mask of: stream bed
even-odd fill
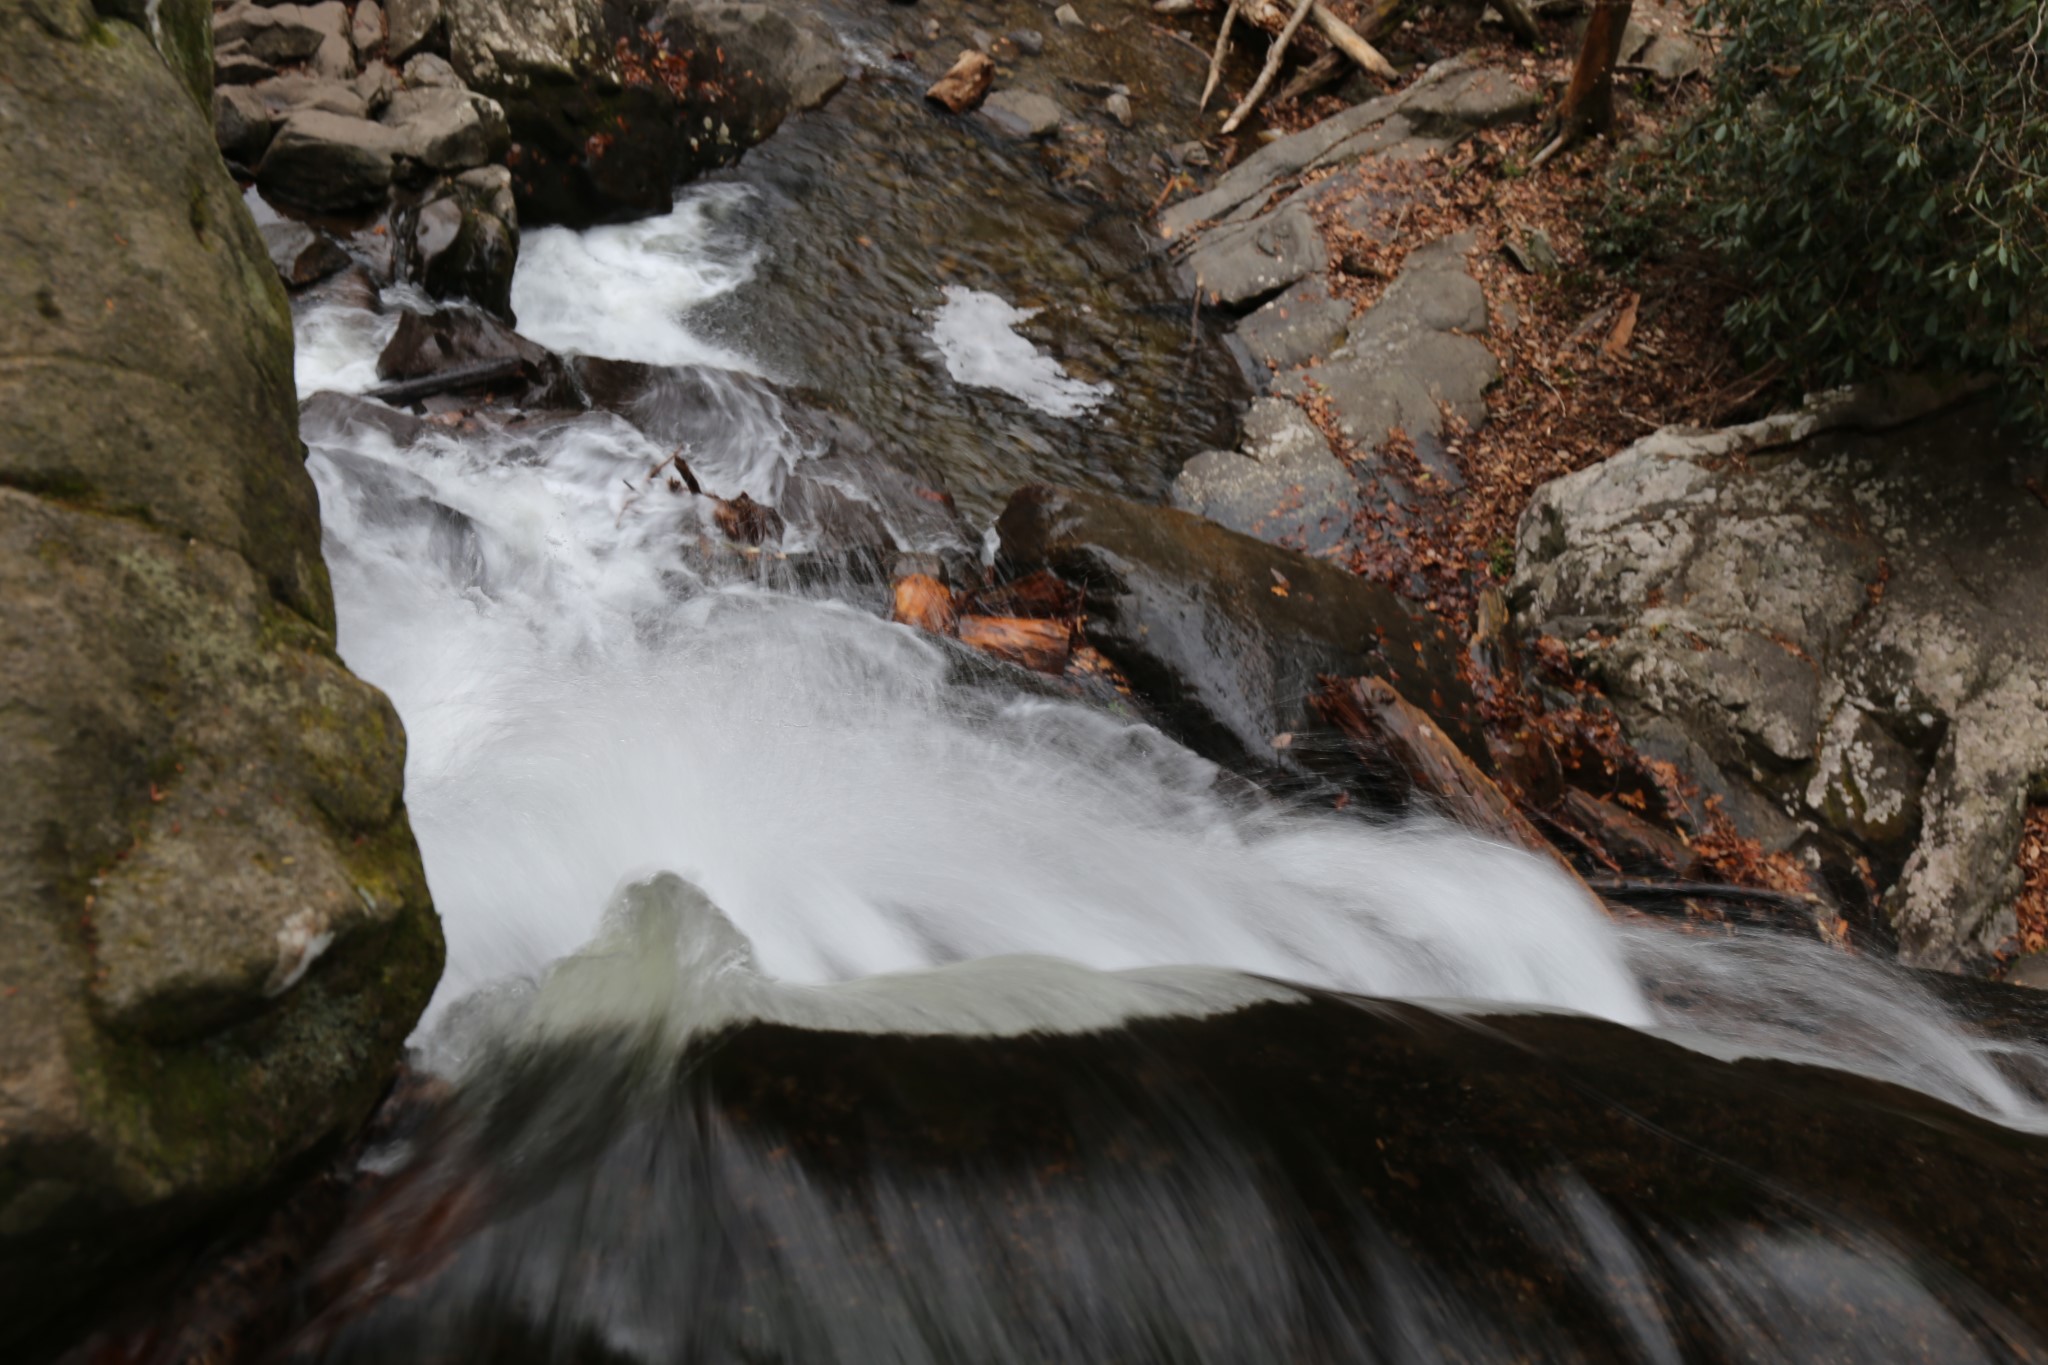
[[[793,559],[844,549],[844,525],[791,491],[826,486],[888,536],[875,550],[980,561],[1007,492],[1030,481],[1077,483],[1154,501],[1188,456],[1232,437],[1242,385],[1139,232],[1144,206],[1068,180],[1042,149],[932,117],[888,60],[655,221],[528,234],[513,295],[521,332],[557,351],[651,366],[633,403],[581,412],[423,421],[330,394],[366,390],[396,318],[331,299],[301,305],[299,377],[346,662],[393,697],[410,735],[406,796],[448,940],[448,972],[415,1040],[419,1066],[450,1087],[429,1123],[370,1152],[368,1190],[295,1294],[288,1358],[363,1361],[2036,1360],[2045,1347],[2048,1053],[2028,1034],[1975,1029],[1907,974],[1802,941],[1617,925],[1541,860],[1424,819],[1397,822],[1256,793],[1125,709],[1074,699],[877,615],[872,593],[833,573],[772,577],[746,556],[705,555],[701,505],[653,472],[680,449],[708,493],[782,505]]]

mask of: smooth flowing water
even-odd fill
[[[979,665],[953,645],[888,622],[830,574],[798,589],[703,553],[700,505],[648,476],[672,448],[618,414],[427,426],[414,440],[354,408],[314,406],[306,419],[347,663],[391,694],[409,730],[407,798],[449,942],[448,972],[418,1036],[424,1061],[484,1099],[431,1159],[396,1147],[378,1158],[412,1174],[351,1245],[425,1256],[427,1213],[484,1179],[510,1210],[432,1264],[370,1277],[439,1285],[372,1331],[319,1339],[337,1356],[430,1359],[488,1318],[530,1325],[474,1358],[537,1359],[1395,1359],[1764,1357],[1882,1359],[1898,1323],[1918,1323],[1937,1359],[2026,1357],[2026,1331],[1871,1225],[1831,1222],[1784,1188],[1701,1242],[1633,1220],[1659,1199],[1593,1191],[1571,1161],[1520,1169],[1510,1128],[1445,1189],[1447,1216],[1472,1219],[1475,1196],[1524,1210],[1484,1255],[1594,1266],[1608,1281],[1582,1332],[1562,1308],[1537,1332],[1479,1288],[1450,1285],[1422,1207],[1399,1215],[1401,1257],[1357,1250],[1383,1232],[1352,1203],[1343,1239],[1374,1270],[1363,1288],[1319,1251],[1289,1200],[1325,1177],[1308,1156],[1266,1157],[1264,1122],[1334,1123],[1363,1074],[1297,1059],[1392,1018],[1346,996],[1428,1002],[1399,1036],[1445,1038],[1440,1067],[1463,1066],[1496,1015],[1536,1016],[1537,1055],[1595,1059],[1645,1033],[1658,1069],[1718,1086],[1731,1058],[1803,1063],[1901,1085],[2012,1133],[2048,1131],[2040,1047],[1972,1032],[1905,974],[1807,943],[1621,928],[1540,860],[1428,821],[1399,824],[1254,800],[1157,730]],[[801,327],[804,237],[774,187],[807,143],[762,173],[687,190],[670,217],[623,227],[529,232],[513,297],[523,332],[558,350],[700,370],[687,458],[708,491],[775,502],[820,452],[764,375],[843,404],[915,478],[969,491],[958,536],[898,526],[898,548],[984,554],[977,532],[1005,488],[1046,476],[1156,489],[1143,371],[1082,363],[1017,329],[1050,301],[1000,279],[876,268],[838,314],[888,319],[889,363],[837,365]],[[1049,1098],[961,1141],[987,1159],[923,1170],[903,1151],[850,1215],[821,1171],[785,1165],[767,1136],[737,1137],[770,1101],[733,1097],[777,1068],[838,1115],[934,1114],[985,1084]],[[1070,1239],[1047,1265],[1020,1248],[991,1263],[991,1207],[1022,1198],[1017,1171],[1153,1146],[1162,1165],[1117,1168],[1032,1225]],[[1156,1079],[1245,1048],[1245,1019],[1310,1017],[1321,1032],[1268,1059],[1290,1087],[1251,1117]],[[364,389],[395,317],[318,304],[299,317],[301,391]],[[1020,1081],[1047,1037],[1122,1029],[1137,1052]],[[682,1063],[674,1095],[646,1079],[738,1027],[764,1069]],[[1757,1324],[1818,1313],[1831,1297],[1867,1311],[1855,1331],[1774,1337]],[[957,1083],[946,1100],[907,1101],[927,1064]],[[720,1284],[779,1325],[714,1315]],[[931,1048],[987,1039],[988,1054],[902,1053],[914,1038]],[[823,544],[826,531],[793,515],[788,547]],[[1163,303],[1165,280],[1135,274],[1121,287]],[[1081,1135],[1033,1146],[1049,1112]],[[1476,1083],[1445,1070],[1438,1096]]]

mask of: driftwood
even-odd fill
[[[519,377],[525,372],[526,362],[518,356],[454,366],[425,376],[380,385],[365,392],[366,397],[393,404],[411,403],[430,396],[479,387]]]
[[[1332,44],[1370,74],[1390,83],[1399,81],[1399,74],[1389,61],[1358,32],[1332,14],[1318,1],[1313,8],[1312,17],[1318,28]]]
[[[995,65],[991,58],[980,52],[970,50],[962,52],[954,65],[926,91],[926,99],[956,114],[962,114],[978,106],[989,91],[995,75]]]
[[[1234,132],[1263,96],[1277,74],[1285,57],[1288,47],[1302,23],[1316,6],[1317,0],[1301,0],[1269,48],[1264,64],[1252,87],[1225,120],[1220,131],[1226,135]]]
[[[1335,48],[1321,54],[1295,74],[1274,99],[1277,105],[1291,104],[1334,83],[1352,69],[1349,59]]]
[[[1341,733],[1358,756],[1369,763],[1390,758],[1408,778],[1414,790],[1441,808],[1452,820],[1486,836],[1547,857],[1575,883],[1585,889],[1586,882],[1500,788],[1468,759],[1424,711],[1407,701],[1386,681],[1371,677],[1328,681],[1312,704],[1319,715]]]
[[[1064,671],[1072,651],[1072,631],[1066,622],[1013,617],[969,616],[960,617],[957,624],[958,636],[962,642],[992,656],[1037,672],[1058,676]]]
[[[755,502],[744,492],[734,499],[716,499],[713,518],[721,531],[729,540],[757,547],[769,540],[780,540],[784,530],[784,519],[774,507]]]

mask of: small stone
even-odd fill
[[[216,141],[224,157],[231,162],[249,166],[260,160],[273,132],[273,120],[261,97],[247,85],[219,86],[214,90],[214,106]]]
[[[366,112],[373,116],[382,112],[398,89],[398,76],[387,63],[381,60],[372,60],[365,65],[362,71],[351,84],[350,88],[363,102]]]
[[[1196,0],[1154,0],[1152,7],[1154,12],[1163,15],[1181,15],[1192,11],[1197,7]]]
[[[968,50],[961,53],[952,68],[928,89],[925,98],[955,114],[964,113],[976,107],[988,93],[994,77],[994,63],[984,53]]]
[[[385,16],[378,0],[361,0],[354,12],[350,29],[350,39],[359,58],[365,61],[384,43],[386,30]]]
[[[1009,41],[1024,55],[1034,57],[1042,54],[1045,47],[1045,39],[1042,33],[1034,29],[1019,29],[1008,34]]]
[[[352,80],[357,73],[354,50],[349,39],[341,34],[331,34],[324,38],[309,64],[313,74],[323,79],[342,81]]]
[[[1704,66],[1704,56],[1699,45],[1689,38],[1678,34],[1660,34],[1652,40],[1637,59],[1637,63],[1663,82],[1674,83],[1699,72]]]
[[[1504,251],[1517,266],[1527,273],[1547,276],[1556,273],[1560,263],[1554,248],[1546,233],[1539,229],[1526,231],[1519,242],[1511,238],[1504,244]]]
[[[1104,101],[1105,110],[1122,126],[1126,128],[1132,127],[1134,122],[1134,113],[1129,96],[1121,92],[1112,92]]]
[[[1213,159],[1208,149],[1200,141],[1187,141],[1167,148],[1167,155],[1175,166],[1202,169],[1210,167],[1213,163]]]
[[[1062,4],[1054,11],[1054,18],[1056,23],[1063,27],[1085,27],[1085,22],[1075,8],[1070,4]]]
[[[439,55],[423,53],[410,58],[402,69],[403,82],[408,87],[462,88],[462,82],[450,63]]]
[[[244,41],[236,40],[217,46],[215,54],[215,81],[217,86],[253,84],[277,75],[277,69],[274,65],[255,56]]]
[[[1015,136],[1045,138],[1056,134],[1066,114],[1057,103],[1045,95],[1034,92],[1005,89],[989,94],[981,111],[1006,132]]]
[[[936,42],[940,36],[941,28],[938,19],[928,19],[925,24],[924,35],[926,43]]]
[[[395,60],[402,60],[420,48],[438,40],[442,27],[442,0],[385,0],[388,23],[388,55]]]
[[[977,28],[970,30],[969,39],[975,49],[985,53],[989,52],[994,40],[991,34],[984,29]]]

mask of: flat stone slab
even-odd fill
[[[1173,505],[1270,543],[1316,555],[1341,547],[1359,511],[1359,487],[1299,406],[1285,399],[1256,400],[1245,418],[1242,452],[1209,451],[1185,464],[1170,492]]]
[[[1273,388],[1289,396],[1325,395],[1342,436],[1368,451],[1382,447],[1397,428],[1413,442],[1418,457],[1431,473],[1456,488],[1463,476],[1442,448],[1445,410],[1475,429],[1486,421],[1485,392],[1499,377],[1498,361],[1478,337],[1489,329],[1484,294],[1465,269],[1466,255],[1476,243],[1471,234],[1457,234],[1413,251],[1378,303],[1351,323],[1345,344],[1330,353],[1326,364],[1284,376]]]
[[[1232,349],[1252,383],[1262,389],[1271,383],[1275,372],[1290,370],[1334,348],[1346,338],[1353,305],[1331,295],[1325,278],[1317,273],[1299,281],[1242,320],[1232,333]]]
[[[1247,223],[1217,229],[1207,234],[1181,265],[1181,276],[1188,289],[1198,292],[1204,305],[1234,307],[1258,302],[1325,268],[1328,254],[1312,218],[1298,205]]]
[[[1534,116],[1542,104],[1539,92],[1523,88],[1511,74],[1453,59],[1436,65],[1409,89],[1357,105],[1308,129],[1265,146],[1225,173],[1208,191],[1169,207],[1158,219],[1161,237],[1179,239],[1204,223],[1224,218],[1248,202],[1271,194],[1277,183],[1308,170],[1373,155],[1412,159],[1481,129]]]
[[[1066,116],[1062,107],[1048,96],[1034,92],[1006,88],[995,91],[982,103],[981,112],[1005,132],[1015,136],[1033,138],[1047,138],[1056,134]]]

